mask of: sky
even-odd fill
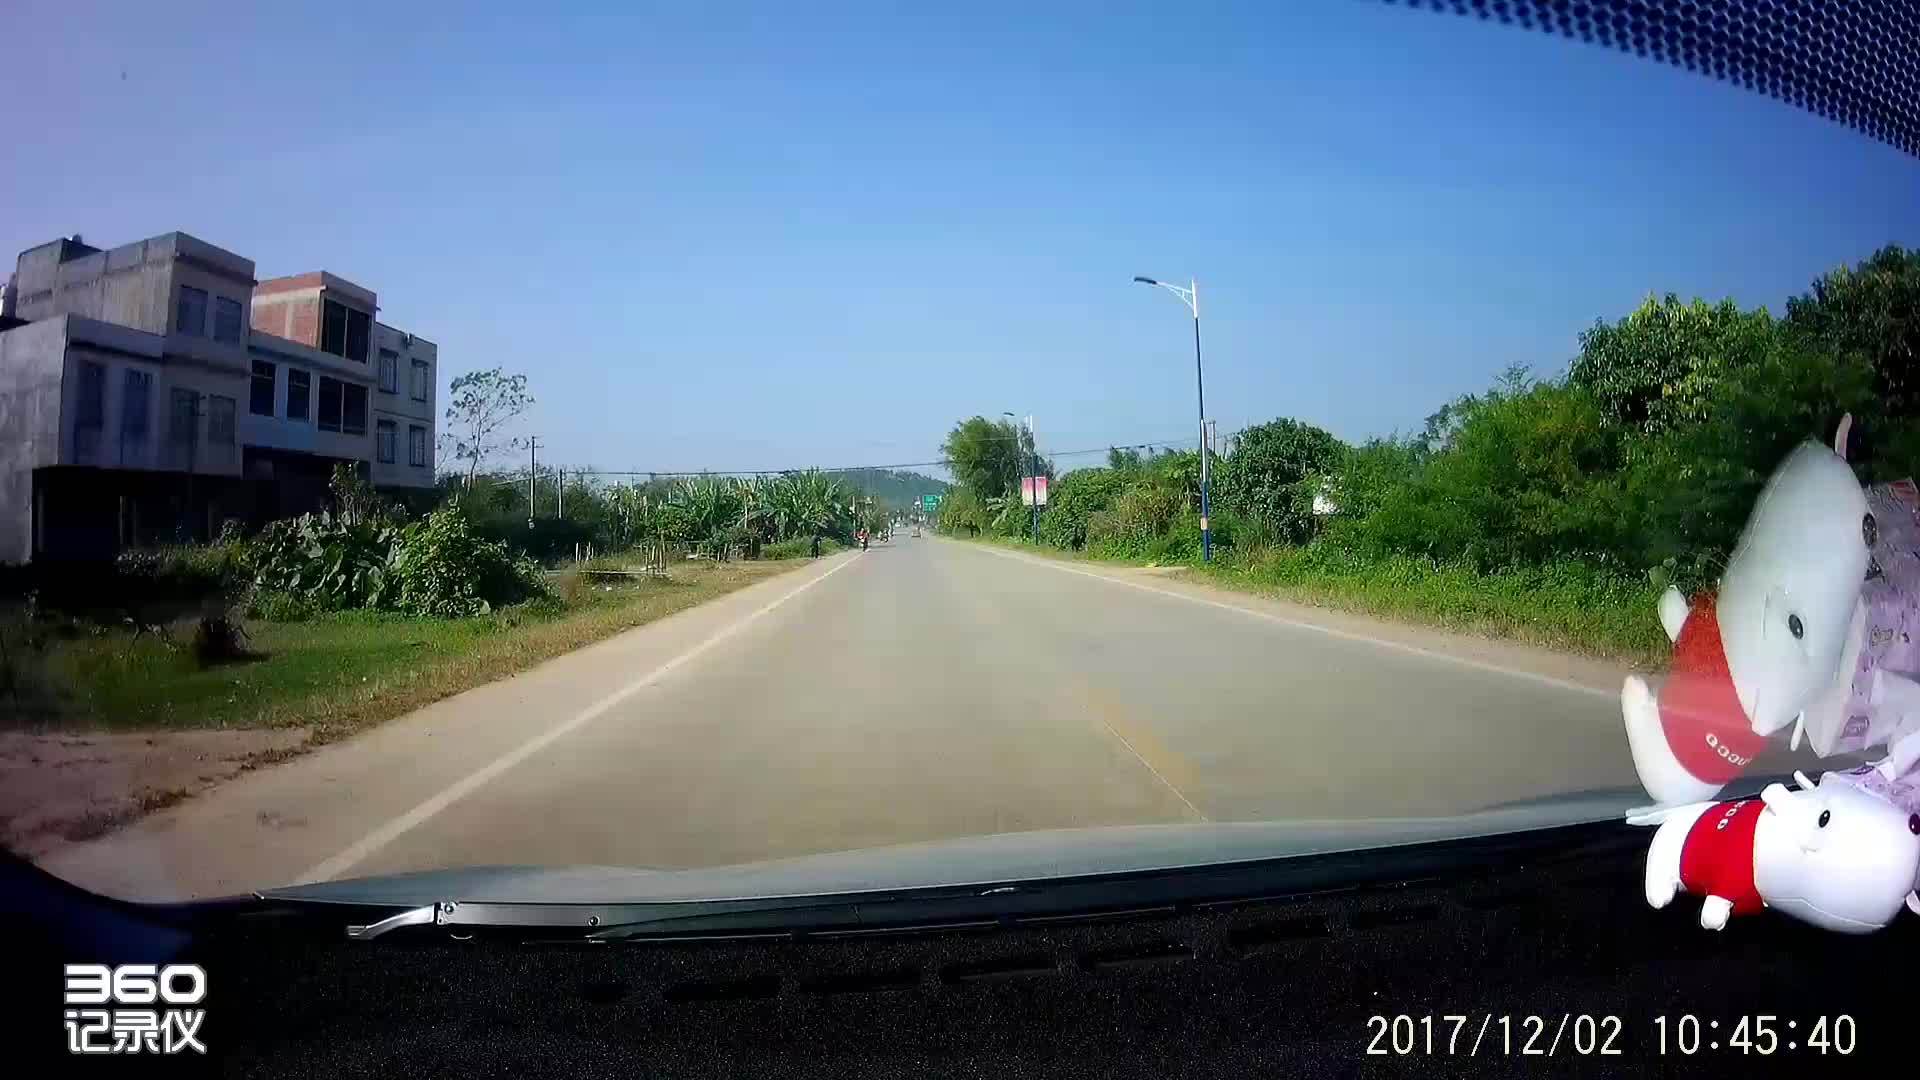
[[[527,374],[538,404],[521,425],[561,465],[665,471],[888,465],[930,460],[957,418],[1033,414],[1042,451],[1061,453],[1119,443],[1193,441],[1197,417],[1190,320],[1174,296],[1130,282],[1135,274],[1200,283],[1208,412],[1225,432],[1285,414],[1354,440],[1417,428],[1440,405],[1519,363],[1544,376],[1563,372],[1582,329],[1664,291],[1774,308],[1820,273],[1891,242],[1920,245],[1920,163],[1850,130],[1754,93],[1607,49],[1474,20],[1353,0],[1279,5],[1110,4],[448,6],[59,4],[31,0],[9,16],[0,91],[13,108],[0,175],[0,252],[79,232],[100,247],[179,229],[253,259],[260,278],[324,268],[377,291],[383,320],[439,343],[440,380],[495,366]]]

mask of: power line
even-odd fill
[[[639,477],[669,479],[708,476],[772,476],[813,470],[826,473],[854,473],[950,466],[954,461],[945,458],[920,461],[827,467],[823,466],[792,466],[768,469],[622,470],[571,468],[566,471],[578,476]],[[1108,453],[1114,450],[1145,450],[1185,448],[1198,444],[1198,437],[1185,437],[1132,443],[1111,443],[1092,448],[1066,451],[1049,451],[1041,455],[1049,458],[1076,457]],[[518,482],[527,478],[524,473],[507,477],[492,477],[484,482],[492,484]]]

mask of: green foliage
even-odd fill
[[[1211,567],[1224,583],[1308,603],[1345,607],[1470,631],[1512,637],[1554,647],[1573,648],[1636,662],[1664,660],[1669,646],[1653,614],[1660,586],[1641,576],[1612,572],[1579,559],[1557,559],[1543,565],[1490,571],[1400,554],[1373,555],[1327,538],[1303,547],[1281,547],[1251,552],[1238,544]]]
[[[336,464],[329,477],[329,491],[338,514],[349,523],[369,522],[379,518],[397,522],[405,518],[405,510],[399,504],[383,497],[373,487],[363,462],[341,462]]]
[[[1090,514],[1086,524],[1086,546],[1089,553],[1108,558],[1155,558],[1166,554],[1161,543],[1173,529],[1174,523],[1190,510],[1186,493],[1182,490],[1177,473],[1171,475],[1149,471],[1139,482],[1130,484],[1112,501],[1109,509]],[[1194,519],[1194,551],[1198,550],[1197,515]]]
[[[1035,465],[1031,432],[1009,420],[991,421],[975,415],[956,424],[942,445],[942,453],[959,485],[970,488],[983,498],[1001,495],[1019,495],[1021,475],[1032,471]],[[1041,471],[1050,475],[1050,470],[1043,465]]]
[[[1213,499],[1217,505],[1264,524],[1275,536],[1299,543],[1311,537],[1314,528],[1313,499],[1318,481],[1338,469],[1347,449],[1333,435],[1319,428],[1283,417],[1242,431],[1232,456],[1220,461],[1213,475]]]
[[[542,592],[540,569],[529,558],[512,556],[504,544],[481,538],[457,510],[444,508],[400,530],[390,557],[392,576],[399,582],[397,595],[390,598],[393,607],[405,613],[442,618],[470,617],[486,614],[497,606],[519,602]],[[364,606],[387,606],[376,602]]]
[[[1048,504],[1041,514],[1041,541],[1060,548],[1079,549],[1087,544],[1087,528],[1090,515],[1108,509],[1129,483],[1128,469],[1103,468],[1099,469],[1083,469],[1068,473],[1050,487]],[[1139,460],[1136,453],[1131,468],[1137,469]]]
[[[1874,409],[1873,374],[1858,357],[1834,357],[1782,342],[1762,362],[1716,388],[1707,422],[1678,429],[1646,444],[1622,479],[1628,505],[1640,514],[1635,532],[1621,554],[1632,565],[1667,567],[1681,585],[1691,587],[1710,583],[1735,541],[1766,478],[1796,444],[1808,440],[1829,444],[1842,415]],[[1899,462],[1850,448],[1849,458],[1866,478],[1890,479],[1911,474],[1912,461]]]
[[[255,601],[256,610],[309,613],[358,609],[389,610],[441,618],[481,614],[497,605],[517,602],[541,591],[537,565],[511,555],[505,545],[479,536],[456,507],[446,507],[403,527],[384,522],[350,523],[336,514],[312,514],[272,524],[245,547],[244,562],[257,594],[288,599]]]
[[[1888,415],[1910,421],[1920,417],[1920,251],[1889,244],[1855,267],[1841,267],[1814,281],[1808,294],[1790,299],[1786,321],[1790,333],[1803,344],[1823,353],[1860,356],[1874,372],[1874,389]]]
[[[991,522],[984,503],[972,487],[963,485],[951,490],[943,500],[938,511],[937,527],[940,531],[952,534],[963,533],[975,536]]]
[[[1591,555],[1618,551],[1626,506],[1615,473],[1622,459],[1622,429],[1607,423],[1593,397],[1554,381],[1520,386],[1511,382],[1482,396],[1460,402],[1448,442],[1403,484],[1383,492],[1375,511],[1341,530],[1343,537],[1379,552],[1396,551],[1491,568],[1541,560],[1560,555]]]
[[[389,607],[398,597],[398,584],[390,569],[399,528],[384,522],[351,523],[336,514],[320,513],[272,523],[248,546],[244,559],[256,590],[300,596],[320,610]]]
[[[795,537],[775,542],[763,548],[762,557],[766,559],[790,559],[811,557],[813,540],[809,537]],[[819,551],[822,557],[842,549],[843,545],[833,539],[821,539]]]
[[[1346,452],[1323,490],[1335,518],[1341,521],[1363,520],[1378,511],[1392,494],[1412,483],[1424,462],[1426,454],[1420,441],[1391,437],[1371,440]]]
[[[1649,297],[1638,309],[1614,324],[1599,322],[1580,336],[1580,352],[1569,374],[1570,385],[1591,393],[1608,421],[1649,434],[1704,420],[1718,382],[1759,361],[1775,338],[1774,322],[1764,309],[1744,313],[1730,300],[1711,306],[1698,299],[1684,304],[1671,292],[1659,301]]]

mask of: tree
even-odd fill
[[[939,508],[938,526],[942,531],[955,532],[964,529],[971,535],[975,535],[989,523],[988,511],[972,487],[962,485],[951,490],[943,500]]]
[[[1019,478],[1032,467],[1032,438],[1024,427],[1005,420],[990,421],[978,415],[958,422],[942,444],[942,454],[959,485],[970,488],[980,498],[1019,493]]]
[[[1492,391],[1456,403],[1447,440],[1403,483],[1375,496],[1379,507],[1348,534],[1388,550],[1445,559],[1464,559],[1483,569],[1542,562],[1552,558],[1628,551],[1635,507],[1620,492],[1625,430],[1605,418],[1591,393],[1551,380],[1522,386],[1507,378]]]
[[[520,438],[503,439],[503,429],[535,403],[527,389],[527,378],[524,374],[506,375],[501,367],[468,373],[453,380],[449,388],[450,404],[445,414],[450,430],[443,435],[443,442],[452,441],[455,459],[467,461],[467,477],[469,484],[482,461],[501,451],[516,449],[524,445]]]
[[[1730,299],[1711,306],[1699,298],[1684,304],[1671,292],[1658,300],[1650,297],[1632,313],[1612,325],[1600,321],[1580,336],[1580,351],[1569,372],[1570,386],[1590,393],[1608,420],[1651,435],[1703,419],[1719,381],[1762,360],[1777,334],[1774,321],[1764,308],[1744,313]]]
[[[1920,251],[1888,245],[1853,268],[1839,267],[1813,282],[1809,293],[1788,300],[1787,330],[1802,342],[1837,354],[1856,354],[1865,359],[1874,372],[1875,387],[1889,416],[1904,419],[1920,418]]]
[[[1287,418],[1280,418],[1242,431],[1232,456],[1221,460],[1215,474],[1215,492],[1221,507],[1265,524],[1278,538],[1294,542],[1306,540],[1312,532],[1314,482],[1334,472],[1345,454],[1344,444],[1323,429]]]
[[[767,494],[767,514],[778,538],[809,538],[837,531],[835,527],[842,519],[848,499],[844,486],[836,479],[816,469],[786,473],[774,480]]]
[[[1135,470],[1140,468],[1142,463],[1141,455],[1137,449],[1129,448],[1119,448],[1109,447],[1107,468],[1118,471]]]

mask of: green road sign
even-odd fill
[[[938,494],[926,494],[922,496],[922,506],[924,511],[929,512],[933,512],[938,508],[942,497]]]

